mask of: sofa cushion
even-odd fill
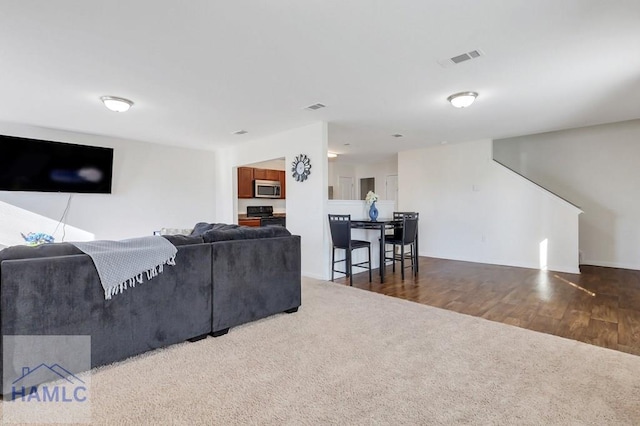
[[[20,245],[8,247],[0,251],[0,262],[6,260],[52,257],[69,255],[84,254],[81,250],[69,243],[63,242],[62,243],[44,244],[37,246],[32,246]]]
[[[184,235],[177,234],[173,235],[164,235],[162,236],[175,246],[191,245],[196,244],[200,244],[204,242],[203,237],[201,236],[196,236],[188,235],[190,236]]]
[[[291,234],[286,228],[279,226],[253,227],[243,226],[237,226],[236,224],[235,228],[226,228],[210,229],[203,234],[204,241],[208,243],[210,242],[234,240],[256,239],[263,238],[269,238],[286,236],[290,236]]]
[[[194,227],[190,235],[193,236],[198,236],[209,230],[213,227],[213,224],[202,222],[198,222]]]
[[[236,224],[212,223],[198,222],[194,227],[190,235],[193,236],[197,236],[202,235],[206,232],[212,230],[226,230],[235,229],[240,226]]]

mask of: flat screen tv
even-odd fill
[[[111,193],[112,179],[113,149],[24,138],[0,135],[0,191],[26,191],[80,193]]]

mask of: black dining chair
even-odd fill
[[[403,221],[401,227],[394,227],[394,236],[385,237],[385,245],[392,245],[391,256],[388,256],[389,251],[385,250],[385,261],[393,261],[393,270],[395,273],[395,261],[401,261],[401,276],[404,281],[405,275],[405,259],[411,259],[411,266],[413,275],[416,275],[416,261],[417,253],[415,248],[416,246],[419,213],[415,212],[394,212],[394,219]],[[405,249],[408,245],[410,253],[405,253]],[[399,253],[395,246],[399,246]]]
[[[371,243],[367,241],[351,239],[351,222],[350,215],[328,214],[332,243],[332,268],[331,281],[334,281],[334,272],[342,273],[349,277],[349,282],[352,286],[352,268],[357,267],[369,270],[369,282],[372,282],[371,261]],[[352,251],[361,248],[368,248],[368,260],[363,262],[356,263],[352,263]],[[335,261],[335,255],[336,249],[341,249],[345,250],[345,259]],[[345,270],[343,271],[336,269],[336,263],[345,262]]]
[[[385,256],[389,255],[392,253],[396,254],[396,248],[397,244],[393,244],[387,241],[392,240],[398,240],[402,239],[402,233],[403,227],[402,220],[406,215],[419,217],[419,212],[405,212],[393,211],[393,218],[396,223],[394,227],[388,230],[391,232],[385,233],[385,246],[390,243],[392,247],[392,251],[385,248]],[[385,258],[385,261],[392,260],[391,256]],[[393,270],[395,273],[395,262],[393,262]]]
[[[396,222],[396,225],[392,228],[385,230],[385,238],[398,239],[402,238],[402,223]],[[419,214],[415,212],[399,212],[393,211],[393,219],[396,221],[401,221],[405,214]]]
[[[393,219],[396,220],[401,220],[406,216],[410,216],[408,217],[415,216],[416,218],[420,217],[418,212],[402,212],[394,211],[393,214]],[[402,225],[400,224],[394,228],[394,239],[398,239],[402,238]]]

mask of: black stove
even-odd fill
[[[273,217],[273,206],[247,206],[247,217],[256,217],[260,218],[265,217]]]
[[[286,221],[285,217],[275,217],[273,214],[273,206],[247,206],[247,217],[260,218],[261,220],[261,226],[276,225],[286,227]]]

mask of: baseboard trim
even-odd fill
[[[325,281],[330,279],[330,276],[326,276],[318,274],[312,273],[302,272],[301,276],[320,280],[321,280]]]
[[[547,270],[554,272],[559,272],[573,274],[581,274],[581,272],[578,268],[564,267],[553,267],[555,268],[550,268]]]
[[[583,259],[580,265],[584,265],[597,266],[614,268],[623,269],[636,270],[640,270],[640,264],[634,265],[616,262],[602,261],[595,260]]]
[[[499,261],[494,261],[486,259],[482,260],[475,259],[455,258],[446,257],[430,255],[420,254],[419,256],[429,257],[434,258],[448,260],[460,261],[474,263],[502,266],[523,268],[540,270],[539,266],[525,263],[507,263]],[[564,266],[554,266],[546,269],[551,272],[557,272],[575,274],[580,274],[579,266],[572,267]]]

